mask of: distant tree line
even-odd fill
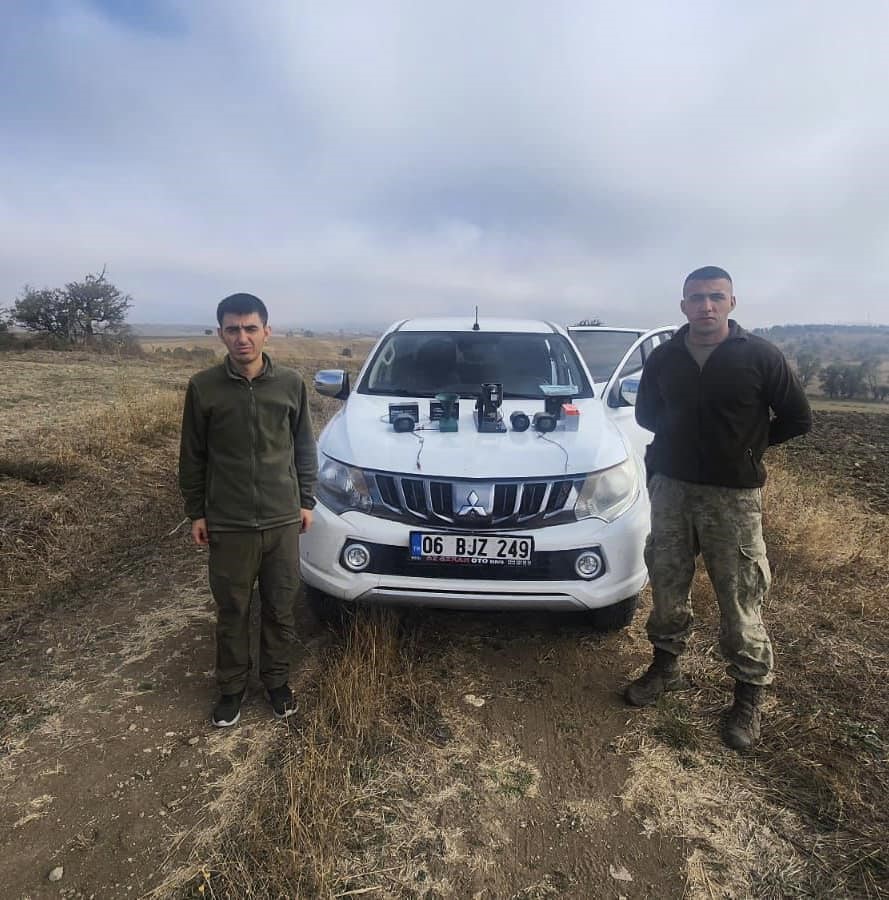
[[[786,325],[754,330],[758,334],[780,347],[787,355],[795,357],[804,353],[813,354],[827,361],[858,361],[870,358],[889,359],[889,325],[868,326],[864,325],[835,325],[813,324],[809,325]]]
[[[889,384],[881,383],[878,366],[872,359],[858,364],[841,364],[833,363],[825,367],[820,373],[821,388],[829,398],[853,399],[863,397],[881,401],[889,400]]]
[[[847,399],[866,398],[882,401],[889,399],[889,384],[883,383],[881,379],[879,358],[869,358],[859,363],[849,363],[833,362],[825,366],[817,355],[808,351],[801,351],[796,358],[796,366],[799,379],[805,388],[810,387],[817,378],[824,393],[831,399]]]

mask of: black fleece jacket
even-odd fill
[[[766,448],[810,431],[813,422],[806,395],[781,352],[769,342],[744,330],[731,319],[729,336],[711,354],[701,370],[685,345],[688,325],[683,326],[670,341],[655,348],[647,360],[640,383],[635,410],[636,421],[655,434],[645,456],[649,476],[658,473],[687,482],[738,488],[762,487],[767,476],[761,459]]]

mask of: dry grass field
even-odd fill
[[[730,689],[718,653],[713,597],[703,574],[693,588],[699,623],[687,661],[694,687],[647,711],[624,708],[617,691],[648,660],[643,611],[624,634],[596,635],[573,617],[367,612],[331,631],[302,613],[294,676],[302,708],[289,727],[271,721],[252,682],[241,726],[219,734],[204,724],[212,697],[211,607],[201,553],[188,544],[175,487],[175,453],[182,388],[197,362],[148,349],[144,360],[110,360],[60,353],[0,354],[0,647],[0,787],[8,801],[0,821],[0,878],[14,896],[66,896],[512,898],[577,897],[889,897],[889,732],[889,650],[882,639],[889,625],[889,515],[874,499],[870,478],[849,478],[847,463],[883,453],[884,431],[865,412],[834,427],[831,412],[820,412],[812,439],[772,456],[766,496],[767,539],[775,575],[767,616],[780,667],[765,710],[763,745],[753,754],[732,755],[717,740],[717,721]],[[271,350],[306,371],[347,363],[354,373],[366,345],[344,359],[340,343],[277,339]],[[312,394],[317,427],[337,406]],[[59,886],[46,881],[55,866],[65,869]]]

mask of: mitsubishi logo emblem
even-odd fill
[[[459,517],[468,517],[472,518],[483,517],[487,518],[490,514],[486,503],[479,494],[475,488],[471,488],[466,495],[464,503],[458,507],[456,515]],[[493,493],[492,486],[480,486],[479,489],[491,499]],[[455,494],[457,489],[455,485]]]

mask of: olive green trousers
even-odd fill
[[[251,664],[249,634],[250,612],[254,586],[258,579],[260,610],[260,643],[259,676],[266,688],[275,688],[288,681],[291,651],[295,638],[295,604],[299,587],[299,523],[264,530],[227,532],[210,530],[209,583],[217,608],[216,647],[216,679],[222,694],[240,693],[245,689]]]

